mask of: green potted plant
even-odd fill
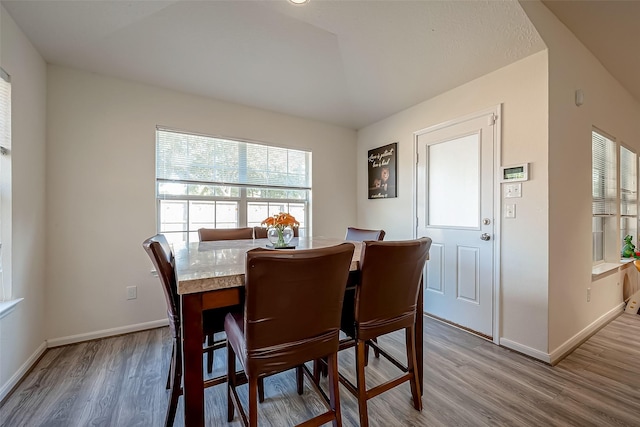
[[[632,242],[632,236],[627,234],[624,238],[624,240],[625,244],[622,250],[622,257],[625,258],[631,258],[631,257],[635,258],[635,246]]]

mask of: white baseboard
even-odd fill
[[[0,387],[0,401],[1,403],[11,390],[21,381],[24,376],[31,368],[42,355],[47,348],[47,344],[45,340],[35,351],[23,364],[14,374],[7,382]]]
[[[90,340],[104,338],[134,332],[167,326],[168,324],[168,319],[164,319],[154,321],[125,326],[82,334],[46,340],[37,349],[24,363],[7,382],[0,387],[0,404],[8,394],[22,379],[25,375],[42,355],[46,349]]]
[[[142,323],[115,328],[108,329],[70,336],[50,339],[46,341],[48,349],[50,348],[92,340],[134,332],[167,326],[168,324],[168,319],[165,319]]]
[[[547,353],[541,351],[504,338],[500,338],[500,345],[508,348],[531,357],[550,364],[550,355]]]
[[[581,331],[569,339],[550,354],[550,362],[553,366],[561,360],[589,338],[593,334],[624,312],[625,307],[625,303],[621,303],[597,319]]]
[[[592,335],[622,313],[625,307],[625,303],[621,303],[597,319],[581,331],[572,337],[551,353],[547,353],[528,347],[516,342],[503,338],[500,339],[500,345],[552,365],[556,364],[575,349],[583,343]]]

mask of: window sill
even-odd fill
[[[1,319],[9,314],[14,310],[18,303],[20,303],[25,298],[21,298],[17,299],[0,302],[0,319]]]
[[[605,275],[607,275],[619,270],[620,267],[625,264],[621,263],[603,263],[596,265],[592,267],[592,281],[596,280]]]

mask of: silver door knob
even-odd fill
[[[491,236],[487,233],[483,233],[480,238],[482,239],[480,240],[486,241],[490,240]]]

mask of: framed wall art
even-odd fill
[[[397,197],[397,142],[377,148],[368,151],[368,199],[393,198]]]

